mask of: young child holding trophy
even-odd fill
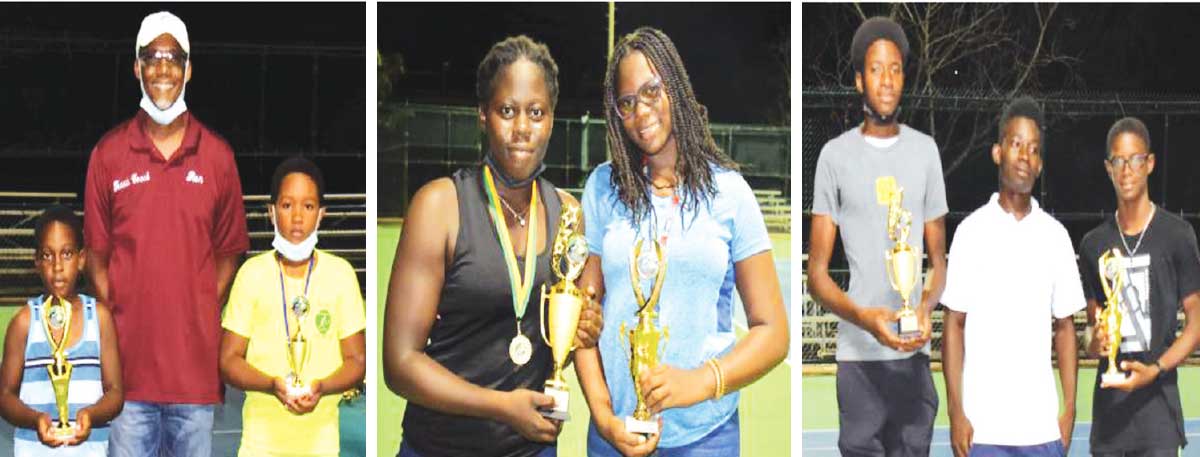
[[[323,176],[316,164],[296,156],[281,163],[274,172],[268,214],[275,228],[274,249],[248,259],[236,275],[222,322],[224,329],[220,352],[221,380],[247,392],[243,410],[243,430],[239,455],[339,455],[338,395],[361,383],[365,374],[365,307],[355,271],[347,261],[331,253],[315,249],[319,224],[325,213]]]
[[[108,424],[123,408],[123,396],[119,358],[113,321],[109,310],[94,298],[77,292],[76,284],[84,263],[82,223],[70,208],[55,206],[43,212],[36,222],[34,264],[46,292],[31,298],[10,322],[6,336],[3,361],[0,365],[0,414],[16,428],[14,435],[14,455],[107,456]]]

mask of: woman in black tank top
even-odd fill
[[[542,416],[537,409],[550,407],[554,400],[541,392],[552,371],[551,351],[540,339],[537,292],[543,283],[553,283],[549,248],[554,239],[561,206],[579,203],[540,177],[552,128],[554,107],[557,100],[557,67],[545,46],[521,35],[495,44],[479,66],[477,77],[480,122],[489,140],[482,165],[457,171],[452,177],[435,180],[419,189],[411,201],[397,250],[389,285],[383,335],[384,375],[390,390],[407,399],[400,456],[555,456],[555,441],[561,425]],[[601,326],[598,305],[590,302],[583,313],[577,338],[578,347],[593,347]]]

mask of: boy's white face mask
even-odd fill
[[[299,243],[292,243],[283,236],[279,230],[273,205],[269,210],[269,214],[274,228],[274,238],[272,242],[272,247],[282,256],[292,262],[298,262],[306,260],[310,258],[318,241],[318,234],[320,222],[322,217],[319,216],[315,227],[308,237]]]

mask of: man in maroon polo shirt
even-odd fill
[[[222,401],[218,364],[221,307],[240,257],[249,245],[239,176],[230,146],[188,112],[182,95],[191,76],[190,47],[184,22],[169,12],[147,15],[138,34],[134,70],[143,94],[138,114],[105,134],[91,152],[85,194],[85,229],[90,273],[98,297],[112,309],[119,339],[126,401],[123,411],[111,425],[110,455],[117,456],[205,456],[210,455],[214,406]]]

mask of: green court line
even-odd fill
[[[742,392],[739,407],[742,455],[747,457],[788,455],[790,451],[790,367],[783,363]],[[398,451],[405,400],[387,390],[381,369],[379,370],[375,385],[378,393],[373,396],[377,399],[378,455],[393,455]],[[566,457],[585,456],[589,414],[572,368],[565,371],[570,385],[572,419],[568,421],[559,437],[559,455]],[[378,310],[377,335],[381,336],[387,286],[400,231],[400,224],[378,224],[377,260]],[[790,253],[790,236],[771,234],[776,256]]]
[[[806,430],[825,430],[838,428],[838,411],[835,375],[809,375],[802,378],[802,427]],[[1181,396],[1185,418],[1200,417],[1200,396],[1193,392],[1200,387],[1200,367],[1185,366],[1179,368],[1179,376],[1178,383],[1181,387]],[[1078,377],[1076,401],[1076,422],[1090,422],[1092,418],[1092,396],[1096,372],[1095,368],[1080,368]],[[942,372],[934,372],[933,377],[939,398],[939,406],[935,426],[948,426],[944,380]],[[1054,376],[1057,383],[1058,377],[1056,369]]]

